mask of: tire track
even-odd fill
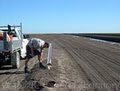
[[[98,63],[97,62],[98,62],[102,60],[100,59],[102,56],[102,59],[105,59],[101,61],[103,62],[105,60],[106,60],[110,61],[111,63],[111,60],[108,60],[109,59],[105,57],[100,55],[99,53],[95,53],[93,49],[92,52],[88,45],[87,44],[87,48],[86,45],[82,45],[82,43],[74,43],[76,42],[69,40],[71,39],[67,40],[67,39],[62,40],[62,38],[60,38],[58,39],[62,42],[60,43],[64,43],[65,46],[68,47],[66,50],[68,49],[72,51],[77,57],[78,55],[78,59],[82,59],[87,61],[88,63],[88,64],[86,63],[83,65],[87,64],[85,65],[90,66],[91,64],[91,68],[94,69],[94,72],[96,69],[96,73],[93,72],[91,72],[91,74],[92,74],[94,73],[96,76],[96,79],[94,79],[93,80],[94,76],[92,77],[93,76],[89,77],[93,79],[92,82],[93,81],[98,82],[100,81],[105,82],[112,82],[116,81],[115,83],[119,84],[118,83],[119,81],[115,79],[116,75],[118,80],[119,78],[118,74],[114,74],[116,73],[114,72],[108,68],[104,68],[107,67],[103,64],[107,64],[105,63],[102,64],[103,65],[105,66],[100,66],[102,65]],[[65,44],[70,44],[73,43],[77,45],[73,46],[71,45],[67,45]],[[87,72],[88,71],[84,69],[88,68],[83,66],[83,69],[88,73],[90,73],[90,72]],[[79,48],[75,48],[79,46],[79,45],[83,47],[81,48],[78,50],[77,49]],[[95,58],[97,58],[99,60],[96,62],[96,59],[94,62],[94,59]],[[116,63],[112,61],[112,63],[112,64],[116,64]],[[85,51],[83,53],[81,50],[81,49]],[[96,64],[98,66],[97,70],[96,68]],[[86,53],[88,54],[84,55],[82,54]],[[91,56],[92,57],[94,57],[94,58],[92,58],[91,57],[90,59],[90,54]],[[97,74],[98,74],[100,75],[97,76]],[[81,52],[82,55],[80,55]],[[89,57],[90,60],[88,60]],[[78,62],[77,62],[78,64],[80,63]],[[103,69],[104,73],[102,71]],[[111,72],[112,74],[112,75],[110,74]],[[99,81],[97,79],[99,78]],[[64,46],[63,48],[65,49]]]

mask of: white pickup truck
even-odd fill
[[[23,35],[22,30],[22,24],[19,25],[21,26],[9,26],[11,25],[5,26],[0,26],[0,67],[3,65],[12,65],[13,68],[19,68],[20,66],[20,58],[25,58],[26,54],[26,46],[28,42],[28,41],[27,37],[29,36],[28,34],[26,38],[26,35]]]

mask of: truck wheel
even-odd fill
[[[19,52],[16,52],[12,54],[11,57],[11,64],[13,68],[19,68],[20,66],[20,56]]]

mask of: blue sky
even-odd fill
[[[23,23],[23,29],[24,33],[120,33],[120,0],[0,0],[0,25],[5,25],[9,24],[13,25],[18,24],[21,22]]]

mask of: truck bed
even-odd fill
[[[21,49],[22,47],[22,39],[18,39],[14,40],[14,37],[12,41],[7,41],[7,36],[8,38],[7,33],[4,33],[4,40],[0,40],[0,51],[5,51],[3,52],[8,51],[10,51],[12,53]]]
[[[12,52],[17,51],[21,49],[22,47],[22,40],[13,40],[15,41],[11,41],[10,44],[11,52],[14,53]]]

